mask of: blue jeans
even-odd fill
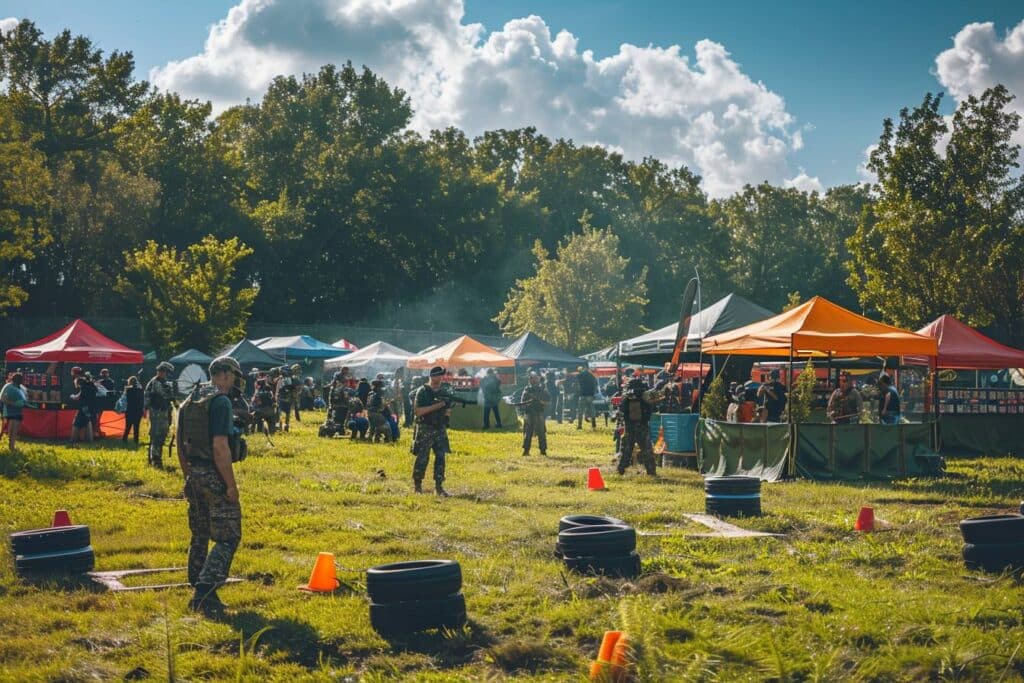
[[[901,416],[899,413],[887,413],[880,416],[880,420],[882,424],[892,425],[899,424]]]
[[[484,428],[489,428],[490,424],[490,420],[489,420],[492,410],[495,418],[497,429],[502,427],[499,411],[499,406],[496,404],[491,404],[485,403],[484,409],[483,422]]]

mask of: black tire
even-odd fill
[[[1006,514],[1004,515],[992,515],[966,519],[960,522],[959,527],[966,544],[991,544],[1024,543],[1024,515],[1016,514]]]
[[[755,477],[737,476],[730,476],[726,477],[714,477],[705,479],[705,489],[706,493],[715,494],[746,494],[759,493],[761,489],[761,480]]]
[[[91,545],[83,548],[28,555],[18,555],[15,559],[15,568],[18,573],[24,575],[53,574],[79,574],[91,571],[95,568],[95,556]]]
[[[968,569],[980,569],[992,572],[999,572],[1007,569],[1016,570],[1024,568],[1024,542],[1016,543],[988,544],[964,544],[962,555]]]
[[[627,525],[624,521],[613,517],[581,514],[582,515],[570,515],[562,517],[559,521],[559,532],[563,531],[569,528],[575,528],[583,526],[614,525]]]
[[[743,516],[748,517],[761,516],[762,514],[760,497],[748,499],[720,499],[706,498],[706,513],[722,517],[738,517]]]
[[[634,551],[626,555],[616,556],[600,556],[568,557],[564,558],[565,567],[577,573],[598,575],[622,578],[634,578],[640,574],[641,569],[640,556]]]
[[[382,635],[399,635],[437,628],[458,629],[465,625],[467,619],[464,595],[457,593],[440,598],[406,602],[382,603],[370,602],[370,619],[372,627]]]
[[[460,592],[462,587],[462,575],[459,563],[451,560],[420,560],[381,565],[367,569],[367,590],[372,602],[380,604],[438,599]]]
[[[636,533],[633,528],[625,525],[597,525],[572,528],[561,531],[558,535],[558,542],[564,555],[571,557],[610,556],[618,556],[627,555],[636,549]]]
[[[89,546],[91,541],[89,527],[85,525],[71,525],[73,526],[57,527],[16,532],[9,535],[11,548],[14,555],[29,555],[67,550],[81,549]]]

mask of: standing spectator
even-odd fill
[[[129,432],[134,431],[134,443],[138,446],[139,440],[139,433],[141,420],[144,412],[144,394],[142,389],[136,376],[131,376],[128,380],[124,393],[126,403],[125,418],[125,428],[122,440],[126,443],[128,439]]]
[[[316,393],[312,377],[306,377],[301,388],[298,406],[303,410],[310,411],[314,409],[314,400]],[[296,419],[298,420],[298,414]]]
[[[0,400],[3,410],[3,416],[8,434],[9,450],[14,451],[23,416],[23,409],[27,404],[25,391],[22,385],[23,377],[22,372],[15,372],[0,391]]]
[[[782,415],[787,403],[787,389],[779,380],[781,374],[777,368],[770,371],[770,381],[760,386],[757,391],[757,397],[761,400],[766,422],[782,422]]]
[[[73,422],[71,437],[71,444],[75,444],[80,440],[91,442],[93,438],[93,412],[95,403],[96,389],[91,377],[86,373],[75,377],[74,381],[77,392],[70,398],[79,406]]]
[[[162,470],[162,449],[168,435],[172,421],[172,412],[174,405],[174,399],[173,390],[168,375],[175,368],[169,362],[163,361],[156,368],[156,375],[147,383],[144,394],[144,404],[149,413],[150,429],[150,441],[148,455],[148,464]]]
[[[485,377],[481,380],[480,387],[483,394],[484,409],[483,418],[483,428],[487,430],[490,426],[489,418],[492,410],[494,414],[496,426],[500,430],[502,427],[499,409],[499,404],[502,398],[501,389],[501,382],[494,369],[492,368],[487,370]]]
[[[563,372],[558,372],[555,384],[555,391],[552,395],[552,402],[555,407],[554,411],[556,420],[559,424],[563,423],[565,404],[565,391],[564,389],[565,377]]]
[[[592,425],[592,429],[596,431],[596,416],[594,413],[594,397],[597,392],[597,379],[588,369],[580,366],[578,372],[576,383],[578,388],[577,413],[577,430],[582,429],[582,424],[584,420],[589,420]]]
[[[848,372],[844,371],[839,374],[839,387],[833,391],[828,401],[826,411],[833,424],[858,424],[862,408],[862,398],[857,390],[853,387],[852,378]]]
[[[887,373],[881,373],[878,378],[879,402],[879,420],[881,424],[894,425],[900,423],[901,413],[901,403],[899,393],[892,385],[892,381],[890,377]]]
[[[556,383],[557,378],[556,371],[549,369],[545,375],[544,380],[549,396],[553,399],[549,402],[548,409],[548,417],[556,417],[557,399],[559,392],[558,386]]]
[[[569,410],[569,422],[575,421],[577,412],[577,401],[579,393],[579,387],[577,373],[567,373],[566,377],[563,383],[564,403]]]
[[[529,376],[529,385],[523,389],[519,402],[522,406],[524,421],[523,456],[529,456],[533,437],[536,434],[541,455],[547,455],[546,424],[544,418],[546,404],[551,398],[541,383],[538,374],[532,371]]]
[[[390,384],[389,401],[391,407],[391,411],[396,419],[396,425],[399,414],[405,416],[406,403],[404,377],[404,372],[402,368],[398,368],[395,372]]]
[[[292,403],[296,421],[301,423],[300,412],[300,402],[302,390],[304,383],[300,376],[302,368],[298,363],[291,365],[292,379]]]
[[[106,367],[100,370],[100,376],[98,383],[108,392],[113,393],[115,390],[115,382],[110,376],[109,371]]]

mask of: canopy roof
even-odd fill
[[[141,351],[131,349],[107,337],[79,318],[68,325],[52,334],[24,346],[7,350],[5,357],[6,362],[67,362],[109,364],[143,364],[143,355]]]
[[[938,351],[935,339],[870,320],[820,297],[815,297],[800,306],[767,319],[705,339],[703,345],[703,353],[761,356],[800,356],[823,355],[828,351],[848,356],[888,356],[917,355],[934,357]]]
[[[772,312],[736,294],[729,294],[718,301],[704,308],[692,317],[685,347],[683,351],[693,353],[700,351],[701,339],[723,333],[771,317]],[[678,321],[660,329],[620,342],[620,356],[623,360],[638,356],[646,356],[658,354],[669,355],[673,353],[678,329]]]
[[[251,368],[267,369],[280,366],[282,363],[280,359],[276,358],[258,347],[247,339],[243,339],[235,345],[221,352],[218,356],[229,356],[237,360],[242,367],[244,373]]]
[[[586,361],[567,352],[551,344],[532,332],[526,332],[502,350],[501,353],[513,359],[522,365],[538,365],[547,367],[562,366],[579,366],[586,365]]]
[[[1024,351],[1017,350],[999,343],[949,315],[943,315],[918,331],[919,334],[936,339],[938,344],[938,367],[954,369],[995,369],[1024,367]],[[903,360],[909,363],[926,363],[927,359],[916,357],[908,357]]]
[[[307,335],[298,335],[283,337],[267,337],[252,341],[256,346],[270,354],[286,360],[303,359],[323,359],[336,357],[345,351]]]
[[[170,363],[178,365],[185,365],[192,364],[207,365],[214,359],[206,354],[193,348],[187,350],[169,359]]]
[[[330,345],[336,348],[341,349],[344,351],[349,351],[353,352],[359,350],[359,347],[347,340],[342,337]]]
[[[595,363],[610,363],[614,365],[618,354],[618,350],[617,345],[612,345],[584,355],[581,357],[593,365]]]
[[[383,372],[392,372],[405,366],[412,353],[382,341],[378,341],[352,353],[329,359],[324,362],[324,371],[335,371],[344,366],[352,368],[370,368]]]
[[[407,367],[415,369],[428,369],[436,365],[442,365],[447,369],[469,367],[511,367],[515,365],[515,360],[468,336],[464,335],[444,345],[423,353],[410,357],[407,362]]]

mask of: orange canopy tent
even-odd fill
[[[859,315],[820,297],[815,297],[800,306],[767,319],[705,339],[702,345],[703,353],[715,355],[733,354],[738,355],[788,357],[824,356],[829,353],[845,356],[900,356],[911,355],[935,357],[937,353],[937,341],[933,338],[874,321]]]
[[[407,360],[407,367],[413,369],[428,369],[439,364],[447,369],[470,367],[515,367],[515,360],[468,336],[464,335],[444,345],[424,353],[413,356]]]

